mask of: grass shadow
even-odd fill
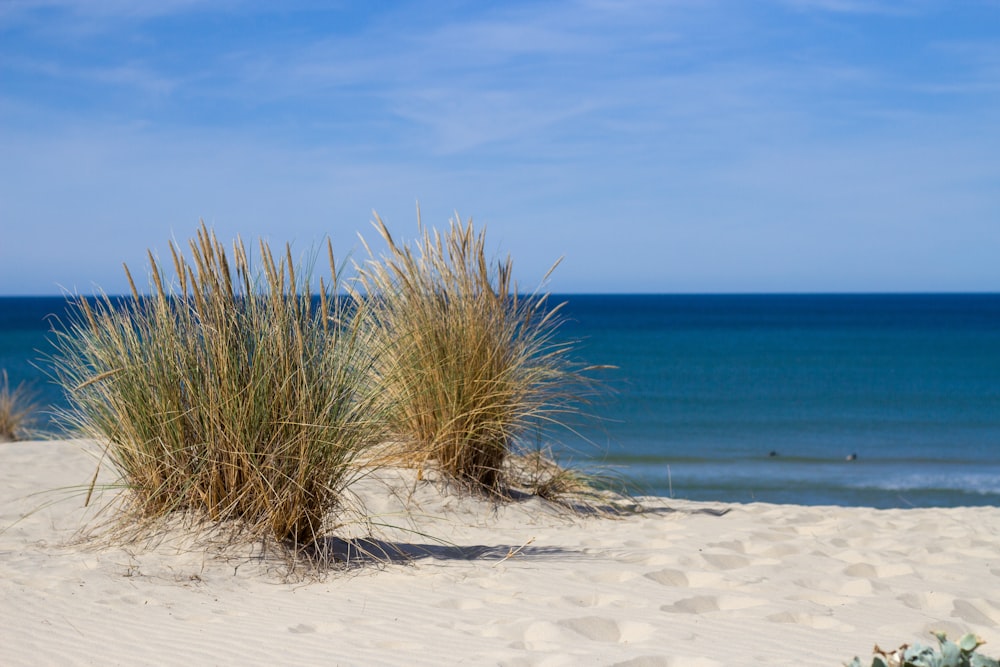
[[[370,537],[345,539],[340,537],[329,536],[313,545],[311,556],[350,566],[405,564],[423,560],[454,561],[481,561],[498,563],[516,557],[536,558],[565,556],[576,552],[556,547],[536,547],[528,545],[464,545],[394,541]]]

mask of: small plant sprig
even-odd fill
[[[956,642],[949,641],[944,633],[933,633],[939,641],[939,647],[924,646],[918,643],[911,645],[904,644],[894,651],[886,651],[875,645],[871,667],[1000,667],[1000,661],[975,653],[977,648],[985,643],[978,637],[972,634],[965,634]],[[856,657],[846,667],[863,667],[860,659]]]

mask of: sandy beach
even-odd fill
[[[405,471],[388,471],[378,483],[369,479],[357,489],[382,527],[374,544],[399,548],[387,564],[362,563],[315,578],[288,580],[283,561],[251,553],[249,546],[221,553],[191,544],[188,536],[167,534],[155,544],[96,548],[74,540],[86,516],[82,495],[36,492],[87,485],[94,471],[93,445],[79,441],[5,443],[0,450],[0,662],[6,665],[69,664],[133,665],[270,664],[363,665],[668,665],[674,667],[749,665],[840,665],[855,655],[868,656],[874,643],[887,648],[906,642],[934,643],[930,630],[981,635],[985,655],[1000,655],[1000,508],[890,510],[757,504],[727,505],[644,498],[645,513],[619,519],[569,517],[534,499],[498,508],[447,493]],[[355,524],[344,529],[343,537],[367,532]],[[402,513],[404,495],[412,516]]]

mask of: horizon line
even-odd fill
[[[541,296],[682,296],[730,297],[737,296],[976,296],[1000,296],[1000,290],[903,290],[893,291],[881,290],[863,291],[859,290],[837,291],[799,291],[784,290],[780,291],[580,291],[518,292],[518,296],[530,296],[534,294]],[[55,294],[51,293],[27,294],[0,294],[0,299],[60,298],[67,299],[79,297],[80,293]],[[122,293],[92,293],[81,296],[102,298],[106,296],[110,298],[129,298],[132,294]]]

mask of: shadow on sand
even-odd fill
[[[328,536],[310,548],[310,557],[328,562],[356,566],[376,564],[397,564],[429,559],[447,561],[471,561],[475,560],[499,562],[515,557],[542,558],[579,556],[581,552],[555,547],[535,547],[529,542],[519,545],[457,545],[444,542],[432,543],[398,542],[371,537],[351,538]],[[666,507],[640,509],[637,514],[701,514],[720,517],[728,513],[730,508],[677,509]],[[601,515],[608,516],[608,512],[602,508]]]
[[[371,537],[346,539],[335,537],[328,537],[315,547],[312,555],[328,561],[351,565],[390,564],[407,563],[424,559],[469,561],[476,560],[500,562],[514,556],[533,557],[557,557],[575,553],[561,548],[545,547],[533,547],[529,545],[471,545],[463,546],[440,543],[395,542]]]

